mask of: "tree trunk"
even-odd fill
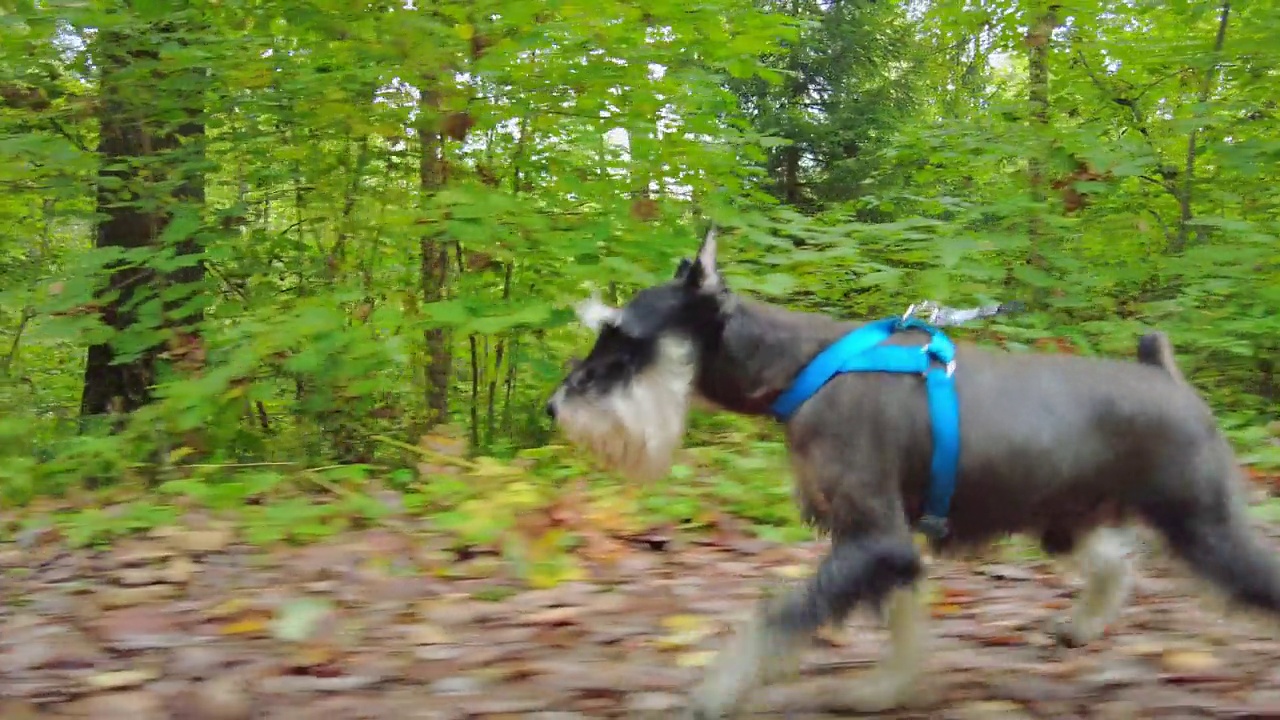
[[[421,91],[420,121],[418,127],[421,149],[419,177],[424,202],[446,184],[444,161],[444,139],[439,130],[440,99],[434,78],[428,78]],[[428,356],[426,402],[430,415],[426,424],[427,429],[444,420],[447,414],[452,367],[451,333],[442,327],[425,330],[424,339]],[[421,288],[424,305],[443,300],[449,276],[449,248],[436,229],[429,229],[420,241],[421,261]]]
[[[203,156],[203,92],[208,78],[201,68],[172,69],[161,66],[159,47],[172,43],[182,46],[193,33],[180,31],[173,22],[141,26],[103,28],[94,44],[93,57],[100,70],[97,211],[101,217],[96,228],[95,248],[146,249],[163,250],[162,243],[171,242],[177,255],[199,254],[201,250],[196,234],[204,198],[204,181],[200,162]],[[118,333],[111,341],[92,345],[88,351],[81,407],[81,420],[108,413],[128,413],[150,403],[163,343],[133,347],[125,332],[142,324],[156,325],[157,319],[140,317],[137,308],[167,285],[200,283],[204,279],[203,265],[196,261],[162,275],[144,261],[128,268],[124,263],[113,264],[107,287],[97,303],[104,323]],[[199,307],[184,295],[182,301],[166,303],[164,316],[157,322],[176,332],[171,339],[170,353],[189,362],[201,355],[195,329],[202,318],[201,310],[178,312],[178,304]],[[152,119],[165,116],[156,109],[178,104],[182,117],[175,123]],[[166,195],[151,178],[165,179],[179,177],[179,185]],[[185,219],[184,228],[162,242],[161,236],[176,218]],[[139,194],[129,203],[129,193]]]
[[[1190,236],[1190,225],[1194,218],[1193,203],[1194,183],[1197,157],[1198,125],[1191,130],[1188,140],[1181,186],[1176,194],[1179,202],[1179,223],[1177,233],[1169,248],[1169,252],[1173,254],[1181,253],[1186,247]],[[1213,51],[1213,62],[1203,75],[1198,95],[1197,112],[1207,103],[1212,90],[1213,79],[1223,50],[1230,14],[1230,1],[1222,2]]]
[[[1035,206],[1030,217],[1028,230],[1030,246],[1027,260],[1028,264],[1041,269],[1047,269],[1044,245],[1046,241],[1042,216],[1043,210],[1042,206],[1046,199],[1045,186],[1045,162],[1047,158],[1047,135],[1049,128],[1050,105],[1049,90],[1049,64],[1051,35],[1057,24],[1057,5],[1042,6],[1038,2],[1027,38],[1029,49],[1029,88],[1028,103],[1035,142],[1028,159],[1029,187]]]

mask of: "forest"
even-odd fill
[[[891,316],[924,299],[956,307],[1019,301],[1025,311],[953,329],[954,337],[1018,351],[1131,357],[1143,331],[1168,332],[1185,375],[1208,400],[1260,494],[1280,478],[1280,54],[1280,2],[977,0],[423,0],[353,3],[330,0],[11,0],[0,8],[0,539],[26,552],[55,545],[96,551],[133,540],[173,545],[183,561],[239,543],[281,552],[370,532],[432,538],[420,561],[435,580],[553,588],[595,576],[593,567],[695,536],[740,548],[812,538],[796,516],[780,429],[773,422],[697,410],[671,476],[641,487],[611,476],[561,439],[543,409],[551,391],[594,338],[574,320],[573,304],[596,292],[615,305],[672,274],[712,221],[720,228],[720,270],[738,293],[848,319]],[[306,624],[314,606],[289,604],[285,624]],[[236,627],[250,635],[266,625],[251,618]]]

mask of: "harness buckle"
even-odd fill
[[[945,367],[945,371],[946,377],[950,378],[953,374],[956,368],[956,360],[951,360],[946,363]]]
[[[919,532],[929,539],[935,542],[940,541],[948,535],[949,531],[949,524],[946,518],[937,517],[929,514],[924,514],[919,520],[917,524],[917,528]]]

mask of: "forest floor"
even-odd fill
[[[382,529],[350,531],[316,544],[263,550],[240,543],[228,527],[209,521],[127,538],[105,549],[70,549],[54,531],[31,531],[0,550],[0,719],[46,718],[244,720],[251,718],[331,720],[378,719],[677,717],[686,693],[728,628],[766,588],[802,577],[823,550],[823,543],[782,546],[754,540],[631,539],[624,550],[590,566],[589,578],[531,591],[506,578],[493,557],[478,556],[441,571],[442,543],[431,536]],[[1280,718],[1280,640],[1243,618],[1224,617],[1187,594],[1191,588],[1148,553],[1134,600],[1108,636],[1086,648],[1062,649],[1043,631],[1049,618],[1067,607],[1076,583],[1039,559],[944,562],[933,565],[931,688],[916,708],[884,718]],[[850,682],[877,657],[884,634],[866,617],[851,620],[846,637],[814,641],[799,680],[759,692],[747,716],[801,720],[827,716],[806,705],[812,683]]]

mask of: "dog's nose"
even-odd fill
[[[556,418],[556,405],[554,400],[547,402],[545,406],[545,411],[549,418],[553,420]]]

